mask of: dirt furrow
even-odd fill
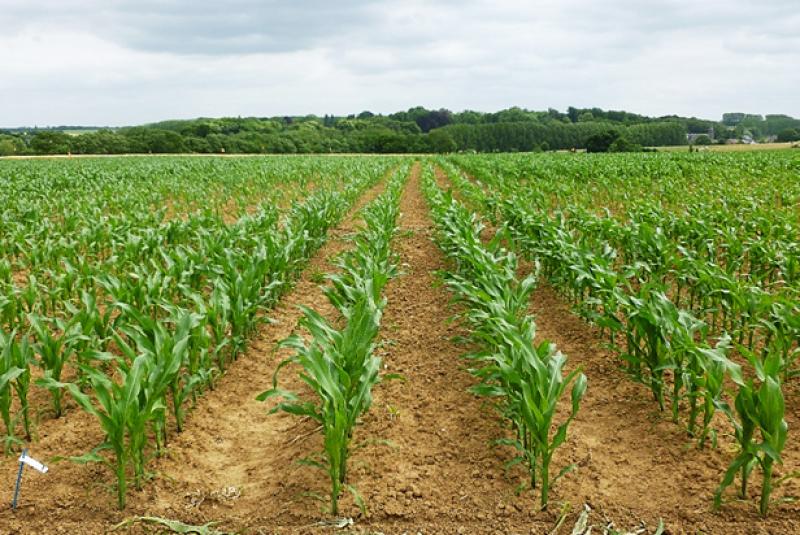
[[[497,532],[540,533],[544,527],[553,525],[551,515],[545,513],[533,521],[535,502],[530,495],[514,496],[516,482],[504,479],[504,464],[511,457],[507,450],[494,448],[491,443],[502,435],[495,412],[467,390],[475,383],[460,356],[469,348],[453,342],[453,337],[464,332],[449,320],[455,312],[450,304],[451,294],[439,284],[438,271],[446,267],[444,257],[432,241],[433,225],[419,184],[419,171],[416,167],[401,198],[401,232],[393,248],[399,253],[404,275],[390,282],[385,291],[388,301],[383,322],[383,347],[386,372],[401,374],[406,380],[383,383],[375,389],[375,404],[366,419],[362,435],[376,441],[357,455],[353,481],[364,495],[370,509],[370,519],[356,523],[360,528],[385,533],[493,533]]]

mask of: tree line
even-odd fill
[[[386,115],[364,112],[347,116],[323,116],[207,118],[165,121],[148,125],[110,129],[81,130],[75,127],[38,129],[17,128],[0,132],[0,155],[29,154],[220,153],[433,153],[460,151],[497,152],[591,148],[598,139],[621,139],[615,146],[627,150],[645,147],[687,144],[686,133],[712,132],[718,140],[756,126],[755,116],[742,114],[726,114],[722,122],[672,116],[653,118],[623,111],[570,107],[564,113],[554,109],[535,111],[515,107],[489,113],[470,111],[454,112],[444,109],[432,110],[416,106],[408,110]],[[800,122],[787,116],[767,116],[759,127],[770,132],[779,124],[783,129],[795,125],[800,129]]]

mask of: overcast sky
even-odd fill
[[[718,119],[724,111],[800,114],[800,0],[561,0],[545,1],[483,0],[215,0],[0,0],[0,126],[77,124],[108,125],[138,124],[171,118],[356,113],[363,110],[386,113],[415,106],[492,111],[516,105],[536,110],[571,106],[627,110],[650,115],[679,114]]]

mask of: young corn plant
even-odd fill
[[[76,307],[70,303],[65,304],[69,316],[76,317],[81,326],[81,331],[84,336],[91,339],[92,344],[97,346],[100,351],[106,351],[114,326],[114,308],[110,306],[101,311],[98,305],[96,296],[92,292],[82,291],[80,299],[82,307]]]
[[[284,411],[290,414],[309,417],[321,426],[323,435],[323,452],[321,458],[304,458],[301,462],[327,471],[330,482],[330,514],[339,515],[339,497],[344,489],[352,493],[358,505],[364,510],[364,503],[355,488],[347,483],[347,467],[355,425],[359,417],[370,408],[372,387],[379,382],[380,358],[374,355],[375,342],[386,300],[381,297],[381,290],[396,271],[389,244],[396,230],[395,223],[398,211],[400,189],[395,181],[386,192],[363,211],[366,227],[356,236],[353,247],[338,261],[342,273],[328,276],[333,284],[325,289],[328,299],[340,314],[344,325],[340,328],[312,309],[302,306],[303,316],[298,324],[310,334],[310,341],[296,334],[283,341],[280,346],[294,350],[295,354],[280,363],[274,375],[272,388],[257,397],[261,402],[275,397],[282,399],[270,412]],[[290,364],[301,367],[300,377],[311,389],[315,396],[313,401],[305,401],[295,393],[277,387],[279,370]]]
[[[34,338],[34,350],[39,356],[39,365],[44,373],[44,378],[36,382],[50,390],[55,418],[61,417],[63,410],[63,389],[51,386],[60,382],[64,367],[74,353],[79,342],[86,338],[81,332],[81,327],[76,317],[67,322],[58,318],[47,320],[40,316],[31,314],[29,320]]]
[[[130,345],[116,332],[114,338],[129,362],[133,362],[138,355],[146,355],[150,363],[163,372],[163,379],[169,387],[172,411],[178,433],[182,431],[185,414],[184,402],[200,382],[202,378],[188,372],[190,336],[193,326],[198,320],[197,314],[170,305],[163,307],[171,312],[174,323],[173,329],[167,321],[151,318],[126,305],[117,304],[124,312],[130,323],[121,326],[119,330],[134,345]],[[166,425],[163,416],[157,424],[160,434],[166,439]],[[160,402],[166,406],[167,400],[163,392],[159,392],[161,398]]]
[[[369,291],[371,299],[380,304],[383,289],[390,279],[397,276],[396,259],[391,252],[390,243],[396,232],[395,221],[398,214],[398,207],[396,203],[378,203],[366,207],[363,212],[363,217],[367,225],[353,240],[353,248],[339,258],[335,264],[339,268],[339,272],[325,277],[332,284],[324,289],[326,296],[337,309],[344,314],[349,306],[362,297],[365,291]]]
[[[543,509],[548,506],[550,486],[561,477],[575,468],[573,464],[566,466],[552,479],[550,468],[554,453],[566,440],[568,427],[577,414],[587,385],[586,376],[577,369],[565,375],[563,368],[567,359],[550,343],[545,341],[536,345],[533,341],[535,328],[530,320],[522,329],[514,328],[506,323],[500,324],[497,334],[500,342],[495,348],[495,354],[483,356],[489,363],[474,372],[483,382],[472,389],[476,394],[500,398],[499,405],[502,414],[511,421],[517,435],[515,439],[501,442],[512,446],[521,453],[510,464],[523,462],[528,469],[531,489],[541,488],[540,504]],[[571,411],[565,420],[556,426],[553,421],[558,403],[571,383]]]
[[[0,414],[6,430],[4,441],[4,450],[6,454],[10,453],[12,445],[20,442],[15,436],[15,421],[12,417],[11,411],[14,387],[14,382],[27,372],[29,377],[29,366],[21,367],[17,366],[17,355],[19,348],[15,339],[16,332],[5,334],[0,329]]]
[[[621,356],[627,363],[627,372],[633,380],[649,387],[661,410],[665,410],[664,375],[665,370],[676,368],[671,347],[672,335],[678,327],[678,311],[668,298],[660,291],[648,283],[639,288],[638,296],[630,295],[624,304],[628,328],[626,332],[627,342],[627,351]]]
[[[313,310],[305,308],[300,324],[312,333],[311,341],[307,342],[297,335],[289,338],[280,345],[296,350],[296,355],[280,364],[280,368],[292,362],[302,367],[301,379],[313,390],[317,401],[303,401],[295,393],[277,388],[277,371],[273,381],[273,388],[261,394],[258,399],[263,401],[277,396],[284,399],[269,412],[281,411],[300,416],[307,416],[322,426],[324,441],[324,460],[305,459],[300,462],[326,470],[330,479],[330,513],[338,516],[338,501],[343,489],[349,489],[360,503],[360,498],[353,487],[347,485],[347,464],[354,427],[359,416],[368,410],[372,401],[371,389],[379,381],[380,359],[373,354],[373,340],[378,331],[380,314],[374,303],[365,297],[352,305],[350,319],[342,330],[335,329],[328,321]]]
[[[99,370],[91,368],[84,369],[84,373],[92,387],[92,396],[83,393],[75,383],[60,383],[51,378],[45,378],[47,388],[68,390],[73,399],[88,413],[97,418],[106,436],[104,442],[87,455],[69,458],[77,463],[102,462],[112,468],[117,480],[117,504],[120,509],[124,509],[129,478],[128,469],[132,463],[139,460],[137,450],[144,441],[144,437],[133,435],[142,428],[137,424],[148,416],[142,413],[152,407],[142,403],[142,388],[147,371],[148,359],[147,355],[138,355],[129,366],[121,366],[117,371],[118,381]],[[112,459],[108,459],[100,454],[106,450],[112,451]],[[139,469],[134,468],[138,475]]]
[[[75,369],[78,376],[77,380],[83,391],[89,387],[82,375],[82,370],[86,367],[91,367],[95,362],[108,360],[107,348],[112,337],[111,335],[114,323],[113,316],[114,307],[107,307],[104,313],[100,312],[96,302],[96,297],[91,292],[83,291],[81,295],[81,302],[83,306],[79,308],[69,303],[64,304],[67,312],[71,318],[70,323],[76,323],[75,332],[79,334],[74,343]]]
[[[699,448],[704,448],[709,435],[714,448],[716,443],[716,431],[711,428],[711,421],[724,395],[724,382],[727,377],[741,377],[741,367],[726,356],[730,350],[730,338],[722,337],[713,348],[706,345],[696,344],[692,350],[692,365],[687,372],[689,376],[688,380],[689,412],[687,430],[690,436],[697,438]],[[702,416],[699,431],[697,421],[702,410]]]
[[[703,373],[702,361],[703,355],[697,339],[705,340],[707,333],[706,324],[685,311],[676,309],[676,314],[670,318],[675,320],[669,342],[670,362],[663,368],[672,372],[672,386],[671,407],[673,422],[679,423],[680,402],[685,398],[689,399],[690,411],[689,426],[688,433],[693,436],[693,427],[698,408],[697,401],[702,395],[700,384]]]
[[[231,341],[227,336],[231,307],[225,284],[221,279],[215,279],[211,293],[207,302],[200,294],[192,293],[191,297],[198,313],[205,317],[209,327],[210,335],[208,354],[209,360],[213,361],[217,372],[221,374],[225,372],[227,365],[226,349]],[[213,373],[209,377],[209,385],[213,390]]]
[[[22,305],[19,299],[19,291],[12,287],[7,288],[0,288],[0,327],[8,331],[17,329],[23,324],[24,316]]]
[[[800,374],[800,370],[795,368],[795,364],[800,355],[800,308],[795,303],[787,302],[774,302],[771,307],[767,318],[762,321],[766,334],[764,346],[762,353],[773,352],[780,354],[781,363],[783,374],[783,380],[787,381]]]
[[[739,454],[730,464],[714,496],[714,509],[718,510],[721,506],[724,490],[733,483],[738,473],[741,480],[739,498],[747,499],[749,477],[755,467],[760,467],[762,474],[762,483],[759,510],[762,517],[767,517],[773,485],[773,472],[775,463],[782,464],[782,455],[788,432],[788,426],[785,419],[785,402],[781,386],[782,368],[780,353],[769,353],[763,361],[751,352],[744,350],[745,355],[755,371],[755,377],[744,379],[738,374],[730,375],[739,388],[733,410],[725,400],[718,402],[719,409],[728,416],[734,427],[735,437],[741,449]]]

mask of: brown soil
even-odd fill
[[[386,293],[388,304],[384,321],[383,337],[387,342],[385,361],[388,371],[401,374],[407,380],[382,384],[375,391],[376,402],[363,427],[365,437],[389,440],[391,446],[374,445],[364,450],[370,464],[359,472],[355,484],[366,495],[372,516],[362,525],[367,530],[390,533],[461,533],[528,532],[535,527],[553,526],[549,514],[539,515],[534,522],[530,498],[513,496],[513,484],[503,478],[503,463],[508,460],[507,452],[492,448],[490,443],[501,436],[496,415],[467,390],[475,382],[460,357],[466,348],[453,342],[452,337],[464,333],[448,320],[454,313],[449,292],[438,284],[437,270],[445,269],[444,258],[431,240],[432,226],[427,206],[421,194],[417,167],[411,177],[401,201],[401,234],[394,245],[406,274],[390,283]]]

